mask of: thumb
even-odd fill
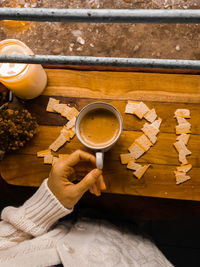
[[[77,185],[76,183],[76,186],[79,191],[79,192],[84,193],[88,190],[89,190],[90,187],[97,182],[97,180],[102,173],[102,171],[96,168],[97,169],[94,169],[87,174]]]

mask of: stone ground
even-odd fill
[[[84,23],[80,24],[76,23],[50,23],[46,22],[40,23],[34,22],[18,24],[3,21],[0,25],[0,40],[8,38],[16,38],[25,42],[37,54],[52,54],[89,56],[135,57],[181,59],[200,59],[200,25],[195,24],[187,25],[176,24],[168,25],[164,24],[160,25],[156,24],[96,24],[98,23],[90,24]],[[200,0],[105,0],[90,0],[86,1],[76,0],[19,0],[0,0],[0,7],[7,6],[16,6],[17,1],[19,6],[33,7],[62,8],[119,8],[131,9],[200,9]]]

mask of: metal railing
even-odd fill
[[[109,9],[61,9],[17,8],[0,8],[0,20],[9,20],[38,21],[45,22],[43,21],[58,22],[77,22],[81,23],[85,22],[90,23],[165,23],[169,24],[176,23],[191,23],[200,24],[200,10],[143,10]],[[18,55],[0,55],[0,62],[30,63],[39,64],[64,65],[99,66],[112,66],[125,67],[148,68],[171,69],[181,69],[200,70],[200,60],[180,60],[158,59],[136,58],[91,57],[87,56],[74,56],[36,55],[32,56]]]

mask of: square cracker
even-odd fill
[[[135,115],[140,119],[142,119],[146,113],[150,111],[146,104],[145,104],[142,102],[140,102],[134,112]]]
[[[192,167],[192,165],[190,164],[186,164],[188,165],[182,165],[177,167],[177,170],[178,172],[182,172],[186,173],[190,171]]]
[[[179,153],[179,161],[184,165],[188,164],[188,160],[187,162],[185,151],[181,150]]]
[[[177,141],[181,141],[186,145],[187,145],[190,137],[190,134],[183,134],[179,135],[176,139]]]
[[[50,97],[49,100],[48,104],[47,105],[46,111],[51,112],[55,112],[54,109],[54,105],[59,104],[60,101],[56,99]]]
[[[141,165],[135,162],[135,160],[129,160],[127,167],[129,169],[133,170],[137,170],[142,167]]]
[[[142,134],[144,135],[142,135],[135,140],[136,145],[137,144],[146,151],[150,149],[149,148],[153,145],[152,144],[148,138],[147,139],[146,135]]]
[[[142,129],[142,130],[146,136],[152,135],[155,136],[159,133],[159,129],[152,124],[146,123],[145,123]]]
[[[184,134],[191,133],[191,129],[190,131],[191,127],[191,124],[189,123],[182,123],[184,124],[180,124],[176,126],[176,134]]]
[[[188,150],[184,143],[185,142],[179,141],[175,142],[174,145],[177,151],[178,152],[182,151],[180,150],[184,151],[186,156],[189,155],[191,155],[191,151]]]
[[[144,115],[144,118],[148,121],[152,123],[153,122],[156,120],[157,116],[155,109],[154,108],[152,109]]]
[[[49,154],[50,155],[46,155],[44,158],[44,164],[52,164],[53,160],[53,155]]]
[[[125,153],[127,154],[120,154],[121,164],[129,164],[127,163],[131,160],[134,160],[135,159],[134,154],[130,153]]]
[[[61,115],[66,118],[67,118],[68,114],[71,110],[72,108],[67,105],[66,105],[62,111]]]
[[[139,104],[140,103],[132,102],[129,101],[125,108],[125,113],[130,114],[134,114],[134,113],[137,108]]]
[[[181,175],[183,176],[180,175],[176,177],[176,183],[177,185],[185,182],[191,179],[191,177],[186,175]]]
[[[150,164],[142,166],[139,168],[134,172],[133,173],[138,179],[142,179],[141,178],[147,170],[149,168]]]
[[[186,109],[177,109],[174,114],[175,114],[175,117],[190,118],[191,118],[190,114],[190,110]]]
[[[67,142],[67,140],[65,136],[61,133],[58,137],[49,147],[49,149],[53,150],[55,152],[62,146]]]
[[[176,116],[177,122],[178,124],[189,123],[185,118],[177,116],[177,118]]]
[[[54,111],[61,114],[67,105],[65,104],[55,104],[53,107]]]
[[[44,157],[51,154],[51,150],[49,149],[45,149],[47,150],[38,151],[37,153],[37,157]]]
[[[66,125],[66,128],[69,129],[73,128],[75,126],[76,118],[77,117],[73,117],[71,120],[70,119]]]
[[[159,118],[153,122],[152,125],[158,129],[159,129],[162,122],[162,120],[163,119]]]
[[[79,112],[75,107],[72,107],[70,111],[67,113],[66,118],[69,120],[73,119],[73,118],[78,116]]]
[[[131,154],[133,154],[135,159],[137,159],[142,156],[145,152],[145,151],[144,149],[134,142],[128,149]]]

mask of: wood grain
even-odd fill
[[[140,73],[126,72],[85,71],[81,71],[58,69],[47,69],[48,79],[48,85],[43,94],[45,95],[58,96],[91,98],[106,99],[113,99],[124,100],[131,99],[147,101],[159,101],[185,103],[189,102],[192,103],[199,103],[200,99],[200,79],[199,75],[179,74]]]
[[[55,139],[59,134],[62,127],[67,121],[59,115],[46,112],[46,107],[49,96],[54,96],[62,102],[74,106],[79,110],[89,103],[97,101],[105,101],[112,104],[121,112],[124,122],[124,130],[119,140],[112,150],[108,151],[105,155],[105,163],[104,174],[107,186],[107,192],[111,193],[168,198],[194,200],[200,200],[200,159],[199,155],[200,139],[199,111],[200,91],[200,79],[198,75],[187,74],[143,73],[81,70],[51,69],[47,69],[48,79],[48,85],[42,96],[30,101],[25,102],[21,101],[21,105],[28,109],[37,119],[40,125],[40,132],[35,138],[22,149],[14,153],[7,154],[5,158],[0,164],[0,172],[2,176],[8,183],[18,185],[39,186],[43,180],[47,177],[51,167],[43,164],[43,159],[36,158],[36,152],[47,148]],[[123,113],[128,99],[144,101],[150,108],[155,108],[157,113],[163,120],[157,142],[138,162],[149,163],[153,164],[140,181],[133,177],[132,171],[126,169],[126,165],[121,165],[119,158],[120,153],[125,153],[134,140],[141,134],[140,130],[146,120],[139,120],[135,116]],[[188,108],[191,112],[192,135],[187,148],[192,151],[192,155],[187,159],[192,163],[193,167],[189,174],[193,179],[183,184],[176,186],[173,172],[179,164],[178,159],[178,155],[173,146],[176,139],[175,130],[176,121],[173,117],[174,111],[178,108]],[[71,142],[66,144],[58,153],[70,153],[77,149],[81,149],[86,150],[75,137]],[[79,169],[79,178],[83,176],[86,170],[86,166],[82,165]],[[18,105],[15,100],[12,105]]]

